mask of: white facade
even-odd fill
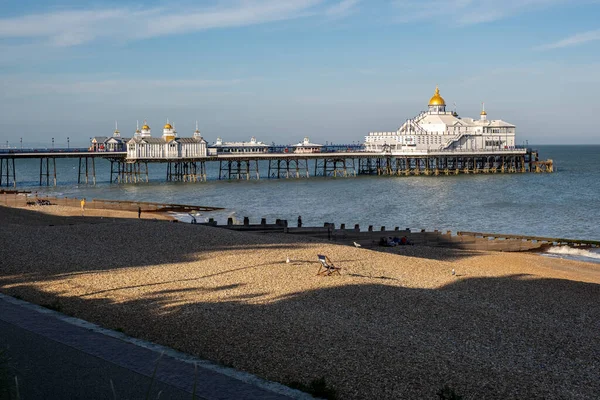
[[[118,129],[117,123],[115,121],[115,129],[112,137],[99,136],[93,137],[91,141],[90,151],[109,152],[121,152],[126,151],[126,142],[130,139],[121,137],[120,132]]]
[[[365,139],[365,151],[398,154],[412,154],[417,153],[424,154],[449,151],[454,152],[498,152],[502,151],[519,152],[525,152],[525,150],[516,148],[515,136],[516,126],[501,120],[488,120],[486,110],[482,109],[479,119],[467,118],[460,118],[456,112],[446,111],[446,105],[437,87],[435,93],[430,100],[428,110],[407,121],[395,132],[371,132]]]
[[[163,127],[163,135],[159,138],[155,138],[151,137],[151,130],[145,121],[141,130],[137,128],[134,137],[127,142],[127,159],[133,160],[138,159],[189,159],[202,158],[207,156],[207,142],[202,138],[201,134],[196,125],[196,130],[191,138],[178,138],[174,127],[167,120],[167,124]]]
[[[297,144],[292,146],[294,149],[294,153],[304,154],[309,153],[319,153],[324,145],[311,143],[308,137],[304,137],[303,141]]]
[[[212,145],[210,150],[216,151],[216,154],[229,153],[268,153],[268,145],[262,142],[257,141],[255,137],[251,137],[251,140],[248,142],[223,142],[221,138],[217,138],[216,142]]]

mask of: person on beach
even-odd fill
[[[141,217],[141,213],[142,213],[141,207],[138,207],[138,219],[142,218]]]
[[[298,216],[297,223],[297,225],[299,228],[302,227],[302,221],[301,216]]]
[[[85,198],[82,198],[81,203],[80,201],[82,216],[84,215],[85,206],[86,202]]]

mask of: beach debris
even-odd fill
[[[454,277],[456,274],[455,269],[451,269],[453,270],[451,272]]]
[[[289,257],[286,258],[286,263],[288,263],[288,265],[291,261]]]
[[[353,242],[354,246],[358,248],[362,247],[362,245],[356,242]]]

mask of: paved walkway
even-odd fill
[[[11,373],[19,378],[19,389],[22,400],[39,399],[147,399],[157,399],[160,391],[160,399],[192,399],[194,380],[194,365],[198,365],[196,383],[196,399],[214,400],[255,399],[276,400],[313,398],[305,394],[276,383],[265,381],[252,375],[216,365],[155,344],[131,338],[123,334],[101,328],[96,325],[0,294],[0,349],[8,349]],[[151,378],[157,365],[155,379]]]

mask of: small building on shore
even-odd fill
[[[149,125],[145,122],[141,129],[136,129],[134,136],[127,143],[127,159],[133,160],[138,159],[190,159],[203,158],[207,156],[207,143],[203,138],[199,130],[196,121],[196,129],[191,138],[179,138],[174,126],[167,119],[167,123],[163,126],[163,135],[159,138],[152,137]]]

